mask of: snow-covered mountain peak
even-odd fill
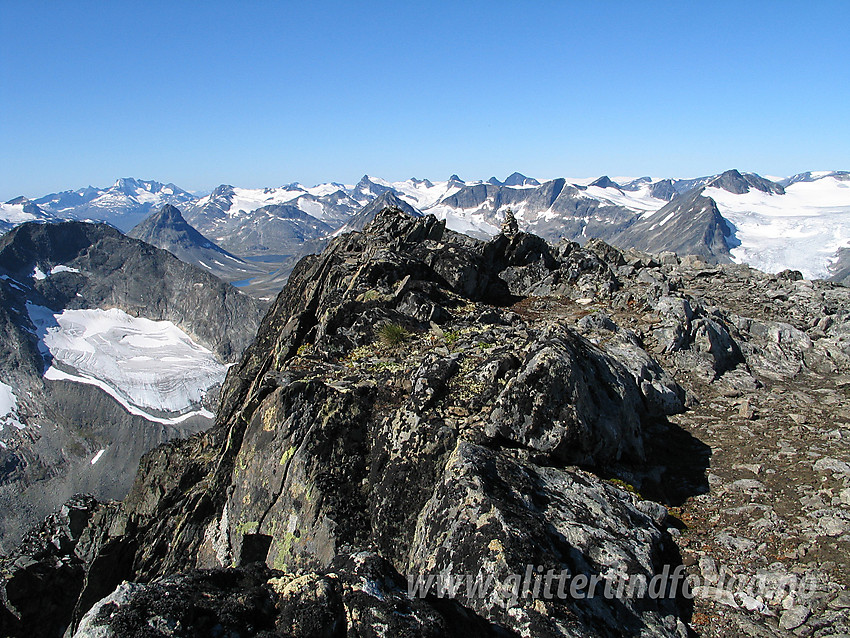
[[[797,174],[793,176],[782,179],[777,182],[786,187],[799,182],[811,182],[826,178],[833,178],[839,181],[850,181],[850,171],[809,171]]]
[[[166,204],[180,205],[195,201],[195,196],[171,183],[165,184],[151,180],[142,180],[130,177],[119,178],[108,188],[87,188],[50,194],[34,201],[45,211],[57,217],[74,219],[104,221],[126,231],[133,227],[152,211]]]
[[[21,196],[0,204],[0,233],[4,233],[19,224],[30,221],[48,221],[53,218],[46,213],[36,204],[25,197]]]

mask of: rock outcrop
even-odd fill
[[[695,416],[730,400],[754,396],[769,383],[793,384],[803,375],[832,375],[850,372],[850,294],[833,284],[785,279],[663,255],[655,257],[617,250],[601,242],[550,244],[525,232],[481,242],[446,230],[443,222],[386,209],[363,232],[336,237],[322,254],[302,259],[263,321],[255,340],[225,382],[214,428],[156,449],[143,457],[133,489],[123,503],[92,504],[80,531],[62,531],[61,541],[47,548],[48,529],[0,563],[4,581],[2,631],[23,636],[36,620],[29,602],[50,581],[57,614],[37,619],[44,635],[119,636],[141,631],[162,635],[355,635],[686,636],[714,608],[680,595],[600,595],[620,583],[645,583],[683,567],[680,548],[690,549],[688,503],[702,513],[711,495],[710,449],[699,440]],[[541,582],[548,573],[564,573],[600,584],[597,596],[544,596]],[[726,625],[739,629],[753,612],[769,632],[780,620],[735,602],[743,611]],[[842,507],[833,505],[817,522],[839,531]],[[451,575],[478,579],[482,587],[445,587]],[[780,621],[806,623],[815,605]],[[843,472],[838,451],[821,471]],[[759,410],[754,399],[738,410],[748,420]],[[738,283],[749,277],[756,282],[757,297]],[[703,557],[684,554],[692,574]],[[825,580],[828,592],[842,571],[836,567]],[[778,601],[760,601],[776,614]]]

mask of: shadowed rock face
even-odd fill
[[[525,232],[484,243],[450,232],[433,217],[415,218],[387,208],[364,231],[335,238],[321,255],[303,258],[261,324],[255,341],[227,375],[215,426],[201,435],[168,443],[143,457],[134,487],[123,504],[102,504],[78,537],[36,556],[25,547],[2,563],[7,595],[4,631],[19,636],[33,619],[19,598],[37,595],[39,584],[31,581],[15,601],[8,597],[9,585],[25,565],[66,584],[54,605],[73,614],[41,620],[45,635],[59,635],[70,622],[80,636],[120,636],[155,624],[165,636],[217,626],[247,635],[340,635],[343,617],[355,635],[686,636],[689,607],[676,598],[505,599],[496,592],[458,591],[451,599],[407,597],[406,577],[442,573],[492,575],[497,582],[535,568],[612,579],[617,571],[645,580],[680,561],[666,509],[636,492],[673,504],[705,491],[706,449],[667,421],[695,400],[673,378],[686,378],[699,388],[756,386],[753,365],[776,374],[792,374],[792,365],[817,366],[826,358],[850,369],[850,357],[831,336],[811,346],[802,335],[764,319],[751,323],[678,292],[682,282],[705,281],[706,265],[621,252],[600,242],[552,245]],[[65,561],[80,568],[65,578],[57,566]],[[237,627],[250,615],[252,629]]]
[[[741,194],[748,192],[752,188],[767,193],[784,194],[784,188],[779,184],[755,174],[751,173],[742,174],[738,171],[733,169],[725,172],[710,181],[707,185],[722,188],[732,193]]]
[[[846,286],[850,286],[850,248],[842,248],[837,253],[837,259],[832,265],[830,269],[832,273],[830,280],[840,283]]]
[[[204,269],[225,281],[243,280],[264,273],[261,269],[238,258],[216,245],[185,221],[179,209],[168,203],[131,230],[127,235],[172,253],[182,261]]]
[[[715,202],[711,199],[702,195],[702,189],[696,189],[673,199],[666,205],[651,215],[639,219],[620,233],[612,237],[611,241],[619,246],[639,246],[641,250],[655,253],[670,251],[683,255],[694,255],[710,262],[731,263],[730,250],[734,244],[731,227],[721,215]]]

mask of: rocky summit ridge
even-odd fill
[[[302,258],[265,317],[253,344],[229,371],[214,427],[190,438],[172,441],[144,455],[131,493],[121,504],[77,497],[28,535],[19,549],[0,561],[0,634],[72,636],[596,636],[781,635],[786,629],[813,636],[839,635],[850,627],[846,587],[850,544],[850,413],[845,409],[850,369],[850,290],[789,271],[773,277],[739,265],[708,265],[699,259],[621,251],[598,241],[552,244],[522,231],[483,242],[448,230],[434,216],[414,217],[386,208],[362,231],[335,237],[322,254]],[[680,565],[703,580],[696,597],[503,597],[497,588],[476,594],[462,588],[452,596],[410,596],[407,579],[430,574],[492,574],[499,583],[526,572],[566,571],[610,582],[623,577],[648,580]],[[710,579],[720,566],[742,577],[813,576],[808,595],[738,590]]]

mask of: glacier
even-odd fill
[[[731,250],[733,260],[767,272],[775,272],[789,268],[798,270],[807,278],[828,278],[830,266],[838,249],[850,245],[850,182],[831,176],[818,176],[812,181],[795,182],[785,188],[785,194],[767,193],[754,189],[742,194],[734,194],[720,188],[707,187],[703,194],[714,199],[722,216],[733,224],[739,245]]]
[[[60,313],[28,302],[27,309],[39,339],[39,348],[50,364],[44,372],[44,379],[73,381],[99,387],[116,399],[125,409],[150,421],[165,424],[175,424],[194,416],[212,418],[213,414],[201,406],[201,401],[208,390],[225,379],[227,367],[219,362],[211,351],[198,344],[170,321],[156,321],[141,317],[134,317],[117,308],[80,310],[66,309]]]

